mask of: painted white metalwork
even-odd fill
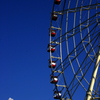
[[[90,84],[89,91],[88,89],[86,100],[91,100],[92,99],[92,95],[93,89],[95,82],[98,70],[98,69],[100,66],[99,67],[100,61],[100,51],[99,51],[96,64],[95,67],[92,77]]]

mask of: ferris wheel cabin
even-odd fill
[[[52,15],[52,20],[56,21],[58,17],[58,15],[54,13]]]
[[[60,4],[61,0],[55,0],[55,2],[54,3],[58,5]]]
[[[50,52],[51,50],[52,54],[56,49],[55,46],[51,45],[48,45],[48,50],[46,51]]]
[[[50,61],[49,69],[50,68],[55,68],[56,66],[56,62],[54,61]]]
[[[56,33],[53,29],[50,33],[50,34],[53,38],[56,34]]]
[[[58,81],[58,77],[56,76],[51,76],[51,81],[49,81],[53,84],[56,84]]]
[[[59,91],[55,91],[54,94],[54,99],[61,99],[61,92]]]

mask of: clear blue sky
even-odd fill
[[[15,100],[51,100],[53,92],[52,91],[53,87],[52,86],[49,82],[50,69],[48,67],[48,54],[46,51],[47,45],[49,41],[48,32],[49,25],[50,21],[50,14],[52,7],[53,0],[1,0],[0,3],[0,100],[8,100],[9,96]]]

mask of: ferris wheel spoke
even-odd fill
[[[82,53],[83,50],[84,52],[84,48],[81,47],[83,47],[82,42],[87,36],[85,37],[84,38],[76,47],[76,49],[75,47],[72,51],[63,61],[55,70],[57,70],[61,68],[62,67],[60,67],[63,62],[63,65],[67,65],[65,66],[69,65],[69,60],[67,59],[71,57],[71,55],[73,55],[75,50],[77,50],[78,54],[75,56],[73,56],[72,60],[71,58],[71,62],[76,58],[78,58],[76,57]],[[98,38],[99,34],[97,34],[90,42],[93,40],[95,40],[94,43],[95,43]],[[85,44],[85,48],[89,46],[90,43],[88,42],[89,43]],[[89,52],[86,53],[89,54]],[[93,35],[92,33],[91,36]]]
[[[59,14],[66,14],[67,10],[69,13],[78,12],[79,12],[81,8],[82,11],[86,10],[97,9],[95,8],[100,8],[100,3],[98,3],[94,4],[85,6],[77,7],[73,8],[60,11],[57,11],[54,13]]]
[[[72,91],[72,96],[73,96],[78,87],[81,85],[86,92],[86,90],[84,86],[81,82],[83,78],[82,78],[77,82],[75,84],[74,81],[75,83],[75,78],[73,78],[73,80],[69,86],[70,90],[71,93]],[[83,77],[84,77],[84,76],[83,75]],[[74,86],[73,84],[74,83]],[[66,95],[67,95],[67,94],[66,93]]]
[[[96,34],[97,33],[98,36],[98,33],[97,32],[99,32],[99,30],[98,31],[94,31],[97,26],[97,24],[89,32],[88,34],[92,33],[92,35],[89,35],[84,40],[81,32],[82,45],[83,44],[84,49],[86,51],[87,54],[87,50],[85,46],[89,42],[90,45],[95,55],[95,53],[93,49],[93,47],[90,40],[88,39],[94,37],[94,34]],[[94,32],[93,31],[94,31]],[[95,38],[94,39],[95,39]]]
[[[81,85],[86,92],[86,90],[84,86],[81,82],[82,82],[83,78],[88,71],[89,67],[90,68],[92,64],[92,62],[87,63],[89,64],[89,65],[86,71],[83,76],[79,79],[80,80],[76,82],[76,83],[71,89],[72,91],[75,87],[74,93],[73,91],[73,95],[76,90],[80,85],[81,83]],[[70,88],[72,86],[73,80],[69,86]],[[75,78],[72,79],[75,80]],[[85,67],[86,67],[86,66],[85,65]],[[75,77],[76,77],[76,76],[75,75]]]
[[[87,24],[87,20],[83,22],[74,28],[69,31],[58,38],[52,41],[52,42],[56,43],[54,42],[60,41],[61,38],[62,41],[60,42],[62,42],[66,41],[66,35],[69,35],[67,38],[68,39],[72,37],[74,35],[78,34],[80,31],[80,25],[86,25],[84,27],[83,26],[81,30],[84,30],[88,27],[92,25],[97,23],[95,17],[98,13],[92,16],[92,17],[88,19],[90,24],[88,25],[85,24]],[[75,30],[76,30],[74,34],[72,33],[74,29]]]

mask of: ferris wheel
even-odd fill
[[[50,41],[48,45],[48,51],[50,55],[49,60],[49,67],[51,71],[50,78],[50,83],[53,84],[53,94],[54,99],[67,100],[100,100],[100,69],[99,65],[100,57],[100,0],[54,0],[54,1],[52,9],[50,25],[49,32]]]

